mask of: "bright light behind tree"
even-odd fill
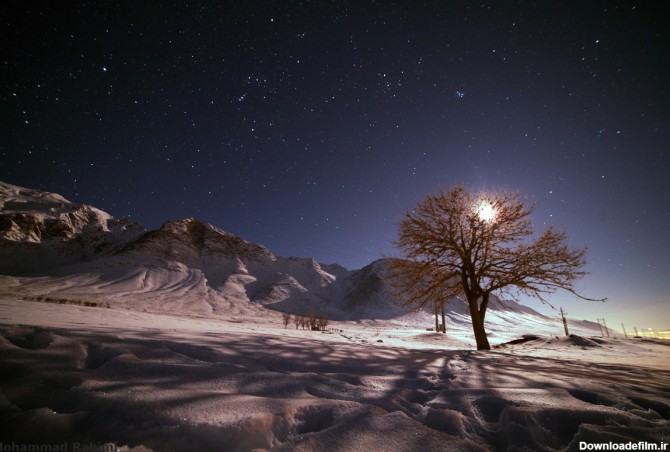
[[[544,300],[544,296],[560,289],[586,300],[597,301],[578,294],[574,288],[575,281],[584,275],[584,258],[587,248],[571,248],[567,243],[567,234],[550,227],[531,239],[535,232],[530,220],[534,208],[534,204],[526,205],[519,192],[502,189],[483,195],[473,193],[461,184],[436,194],[430,194],[407,213],[399,224],[398,240],[394,244],[404,251],[405,258],[392,261],[392,280],[397,292],[407,303],[421,308],[434,305],[442,300],[465,299],[468,306],[478,350],[491,350],[483,322],[492,296],[509,295],[524,295]]]
[[[477,209],[477,214],[482,221],[486,223],[491,223],[495,221],[496,215],[496,210],[490,202],[486,200],[482,200],[479,205]]]

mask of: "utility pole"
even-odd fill
[[[626,330],[624,325],[622,322],[621,326],[622,324],[623,333],[624,331],[625,338],[628,338]]]
[[[635,337],[639,337],[639,334],[637,329],[635,325],[634,327],[635,335]]]
[[[600,322],[601,319],[597,318],[597,322],[599,326],[601,334],[601,337],[605,337],[604,336],[601,323]]]
[[[560,309],[560,312],[562,319],[564,327],[565,335],[568,336],[569,336],[567,321],[565,316],[567,313],[563,311],[562,306]]]

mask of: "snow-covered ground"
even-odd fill
[[[575,336],[557,337],[563,330],[559,322],[539,324],[537,317],[517,312],[491,313],[491,343],[499,344],[530,333],[541,337],[517,344],[500,345],[490,352],[476,352],[466,323],[449,325],[447,336],[425,330],[430,318],[406,317],[383,321],[365,320],[331,323],[326,333],[283,328],[280,314],[266,309],[217,318],[134,311],[118,307],[104,308],[27,301],[5,296],[0,301],[0,442],[5,445],[78,443],[105,451],[105,443],[136,450],[175,451],[198,450],[249,450],[260,449],[325,451],[468,450],[579,450],[580,443],[644,441],[657,444],[670,442],[670,343],[653,340]]]

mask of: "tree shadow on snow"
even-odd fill
[[[414,350],[371,344],[344,344],[315,339],[208,332],[180,338],[177,333],[160,330],[130,331],[115,329],[88,332],[26,327],[0,329],[0,423],[3,427],[1,441],[23,443],[98,442],[146,446],[158,450],[250,450],[256,448],[289,447],[322,441],[334,444],[359,429],[382,429],[394,424],[423,434],[406,439],[406,447],[417,450],[434,445],[426,440],[473,446],[470,440],[482,441],[491,448],[505,448],[515,445],[533,447],[543,443],[561,448],[569,445],[583,424],[605,424],[604,410],[615,410],[620,403],[601,388],[584,387],[585,382],[624,386],[638,395],[636,401],[630,400],[618,409],[657,415],[659,423],[667,419],[667,405],[657,397],[668,399],[670,374],[650,376],[644,369],[578,363],[560,359],[524,357],[500,352]],[[563,396],[593,415],[576,416],[569,410],[538,408],[527,395],[535,391]],[[567,426],[562,429],[550,419],[550,414]],[[619,424],[629,418],[618,416]],[[515,400],[514,389],[522,396]]]

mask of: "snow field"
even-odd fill
[[[385,450],[578,450],[579,442],[636,441],[669,442],[670,424],[670,346],[660,341],[575,337],[565,338],[543,335],[523,343],[502,346],[491,352],[473,352],[464,329],[446,337],[420,328],[410,322],[334,322],[332,331],[324,333],[282,328],[279,317],[242,316],[229,320],[145,313],[125,310],[7,300],[0,300],[0,439],[5,443],[57,443],[66,441],[112,443],[130,450],[180,451],[193,450]],[[496,343],[509,339],[495,327]]]

